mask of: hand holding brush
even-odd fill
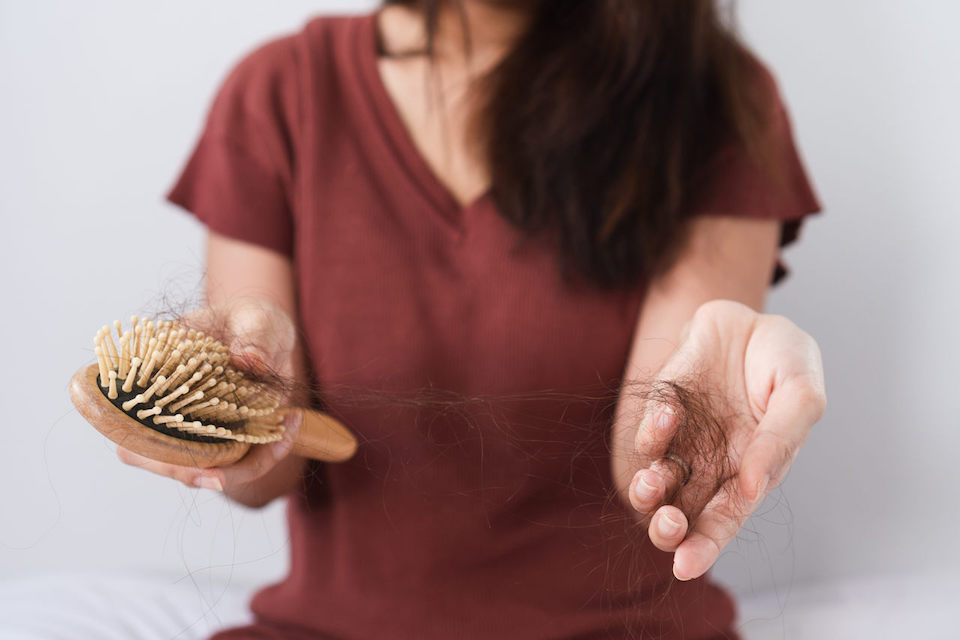
[[[269,475],[288,480],[302,470],[306,458],[334,462],[349,459],[356,449],[356,440],[339,422],[322,413],[290,407],[289,384],[293,374],[294,328],[288,316],[274,305],[258,299],[240,299],[215,309],[203,309],[177,321],[155,321],[133,317],[131,327],[125,330],[120,322],[100,330],[95,337],[97,363],[78,371],[70,385],[73,402],[88,421],[117,444],[120,460],[179,480],[189,485],[220,489],[251,484]]]

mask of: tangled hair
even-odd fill
[[[405,430],[428,439],[438,452],[456,454],[461,443],[438,423],[437,433],[430,428],[433,421],[459,425],[459,433],[483,438],[482,430],[496,429],[495,439],[505,446],[495,448],[488,464],[501,465],[500,453],[510,457],[512,446],[524,452],[523,463],[535,471],[538,462],[559,455],[570,456],[569,487],[579,504],[598,514],[587,526],[599,533],[585,538],[605,560],[604,565],[577,566],[578,570],[601,576],[597,598],[622,614],[621,637],[647,637],[649,619],[669,616],[675,584],[643,551],[646,523],[634,514],[615,487],[617,482],[580,487],[573,484],[583,476],[574,469],[591,468],[588,478],[603,474],[611,454],[607,438],[617,403],[630,399],[631,413],[621,417],[636,425],[666,405],[678,418],[675,434],[666,449],[667,459],[681,461],[689,470],[689,480],[666,495],[663,502],[682,509],[692,529],[707,503],[718,493],[722,495],[737,472],[738,452],[731,446],[730,430],[739,417],[714,387],[710,372],[702,371],[680,380],[604,381],[589,389],[565,390],[534,389],[518,394],[469,395],[443,387],[415,388],[401,391],[331,385],[321,388],[271,369],[265,362],[244,358],[248,344],[229,331],[230,320],[221,312],[184,314],[180,305],[164,317],[217,338],[234,350],[233,363],[248,376],[288,399],[285,404],[318,406],[328,399],[332,415],[356,409],[373,412],[393,424],[398,417],[405,422]],[[403,457],[366,457],[371,450],[389,450],[391,444],[366,438],[359,428],[358,472],[382,478],[393,460],[403,471]],[[300,489],[307,508],[327,506],[317,489],[324,481],[326,468],[321,464],[308,465]],[[444,492],[435,482],[419,482],[415,473],[401,476],[405,491]],[[525,410],[542,402],[562,409],[541,420]],[[515,494],[516,486],[502,487],[502,476],[491,483],[493,499]],[[574,518],[569,525],[563,506],[548,526],[584,527]],[[568,409],[579,418],[572,422],[566,419]],[[480,494],[459,496],[465,500],[475,500]],[[564,446],[551,446],[560,437]],[[381,465],[371,464],[366,460],[380,460]]]
[[[527,2],[531,15],[530,25],[498,65],[479,83],[483,98],[472,129],[491,173],[492,194],[502,215],[525,233],[545,233],[558,244],[563,273],[574,271],[594,285],[604,287],[626,286],[655,276],[667,269],[683,244],[688,216],[686,198],[714,155],[727,144],[742,144],[759,160],[767,155],[759,143],[764,120],[769,114],[769,97],[757,72],[759,66],[722,20],[715,0],[658,1],[654,0],[554,0]],[[385,0],[422,11],[427,29],[427,54],[432,54],[440,9],[450,0]],[[463,0],[454,0],[465,20]]]
[[[648,406],[669,406],[678,417],[678,427],[665,453],[664,462],[680,467],[681,463],[687,467],[676,469],[678,477],[688,476],[686,482],[673,488],[665,497],[665,503],[675,505],[685,513],[692,529],[694,521],[712,497],[723,490],[728,481],[735,477],[737,471],[726,430],[734,417],[725,406],[724,401],[708,391],[703,380],[686,379],[682,381],[674,380],[658,381],[639,391]]]
[[[621,417],[637,425],[666,406],[678,417],[676,429],[661,461],[678,466],[676,477],[687,476],[681,485],[672,487],[663,502],[676,506],[685,513],[691,528],[709,500],[724,489],[737,472],[736,453],[731,449],[728,431],[738,418],[726,401],[712,390],[709,372],[703,372],[678,380],[634,380],[599,384],[595,387],[576,391],[534,390],[519,394],[468,395],[440,387],[418,388],[401,392],[341,385],[319,387],[313,383],[299,381],[271,368],[261,360],[250,361],[244,355],[234,355],[231,362],[251,380],[260,384],[271,394],[286,398],[285,404],[322,408],[328,398],[340,410],[359,407],[389,414],[398,409],[412,412],[405,415],[415,420],[433,420],[440,416],[474,428],[478,419],[498,430],[497,436],[520,450],[530,445],[524,439],[554,431],[556,424],[541,424],[521,435],[511,423],[512,409],[524,403],[543,401],[569,406],[580,403],[596,407],[599,415],[613,416],[616,405],[626,398],[637,400],[638,414]],[[200,330],[241,352],[246,350],[244,343],[229,331],[227,319],[219,314],[207,314],[202,325],[195,324],[189,315],[179,318],[174,314],[165,314],[169,319]],[[587,438],[579,446],[601,436],[591,423],[576,438]],[[609,495],[592,497],[611,503],[624,499],[615,491]],[[608,443],[604,456],[610,457],[612,443]],[[363,447],[363,435],[358,433],[358,437]],[[632,519],[626,526],[635,526]]]

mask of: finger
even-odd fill
[[[190,487],[195,487],[211,489],[222,491],[223,485],[218,473],[214,470],[175,465],[154,460],[138,454],[118,445],[117,450],[118,457],[123,463],[143,469],[159,475],[177,480]]]
[[[119,445],[116,448],[118,458],[125,464],[143,469],[159,475],[170,477],[176,479],[185,480],[191,468],[156,461],[136,453]],[[196,469],[192,469],[196,473]]]
[[[270,375],[271,371],[271,367],[266,363],[267,358],[259,348],[251,345],[244,345],[238,348],[245,349],[240,353],[232,352],[230,358],[232,364],[238,368],[260,376]]]
[[[658,549],[669,552],[675,550],[683,541],[688,529],[688,522],[684,513],[676,507],[670,505],[666,505],[657,510],[652,519],[648,528],[648,534],[651,541]]]
[[[673,501],[677,493],[682,487],[685,473],[683,469],[673,461],[661,458],[653,462],[649,468],[638,471],[631,482],[630,501],[634,509],[643,514],[651,514],[666,501]]]
[[[214,310],[208,307],[204,307],[185,314],[177,319],[177,323],[189,329],[194,329],[209,335],[216,335],[218,331],[218,315]]]
[[[677,548],[674,557],[674,575],[680,580],[689,580],[702,576],[717,560],[721,551],[737,533],[759,501],[746,499],[739,491],[737,482],[734,477],[724,487],[708,504],[696,521],[693,529]]]
[[[637,457],[637,465],[641,468],[648,467],[665,454],[676,431],[679,421],[673,408],[657,401],[650,401],[647,413],[637,430],[634,446]]]
[[[635,474],[631,483],[629,495],[631,504],[636,511],[643,514],[650,514],[663,503],[666,490],[666,483],[662,475],[650,469],[642,469]]]
[[[294,347],[296,335],[292,321],[283,311],[266,301],[251,300],[235,306],[228,319],[231,338],[229,345],[231,352],[246,359],[256,367],[258,360],[269,369],[283,373]]]
[[[652,463],[649,468],[663,478],[665,490],[665,500],[672,502],[683,485],[686,476],[685,469],[679,466],[674,460],[665,458],[659,458]]]
[[[236,333],[236,329],[231,326],[230,317],[233,312],[231,306],[214,308],[205,307],[188,313],[178,319],[179,323],[185,327],[199,331],[230,343],[235,343],[231,353],[231,363],[238,368],[250,371],[256,374],[262,375],[270,372],[265,351],[248,340],[239,339]],[[240,327],[241,331],[250,329],[250,321],[245,321],[245,326]]]
[[[648,466],[665,455],[680,423],[679,419],[674,408],[668,404],[657,400],[658,394],[662,394],[668,401],[674,398],[673,390],[668,387],[672,381],[685,379],[696,368],[701,348],[700,340],[692,333],[692,320],[684,326],[682,339],[677,349],[670,357],[657,374],[657,381],[649,390],[653,399],[649,402],[635,438],[635,450],[639,458],[638,462],[641,468]]]
[[[764,414],[742,458],[739,471],[740,491],[748,500],[755,500],[762,491],[777,485],[786,474],[812,427],[822,414],[823,398],[817,388],[801,379],[795,379],[774,390],[771,394]]]
[[[279,307],[268,300],[250,297],[240,297],[220,306],[203,308],[189,313],[178,319],[183,325],[217,337],[228,345],[235,365],[258,374],[277,372],[287,376],[288,361],[296,342],[295,326],[289,316]]]
[[[302,421],[302,415],[298,412],[288,412],[284,419],[284,434],[282,440],[272,443],[252,446],[250,450],[238,463],[218,468],[223,476],[224,486],[231,487],[247,484],[258,479],[274,468],[279,461],[289,455]]]

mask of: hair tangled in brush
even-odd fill
[[[104,395],[119,409],[149,428],[183,439],[209,442],[224,439],[260,444],[278,440],[283,432],[282,415],[277,413],[282,384],[256,378],[233,365],[228,348],[217,339],[177,321],[155,321],[134,316],[126,330],[118,319],[113,326],[105,325],[97,333],[94,340],[99,372],[98,383]],[[117,343],[113,340],[112,329],[116,331]]]

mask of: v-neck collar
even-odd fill
[[[357,57],[361,72],[373,101],[373,106],[379,125],[388,142],[386,146],[391,152],[399,171],[407,176],[417,190],[425,196],[440,214],[456,227],[462,228],[464,215],[490,200],[490,188],[486,190],[470,202],[462,205],[449,188],[437,175],[419,150],[387,89],[379,70],[378,59],[379,34],[378,29],[378,11],[361,17],[360,33],[356,39],[358,48]]]

